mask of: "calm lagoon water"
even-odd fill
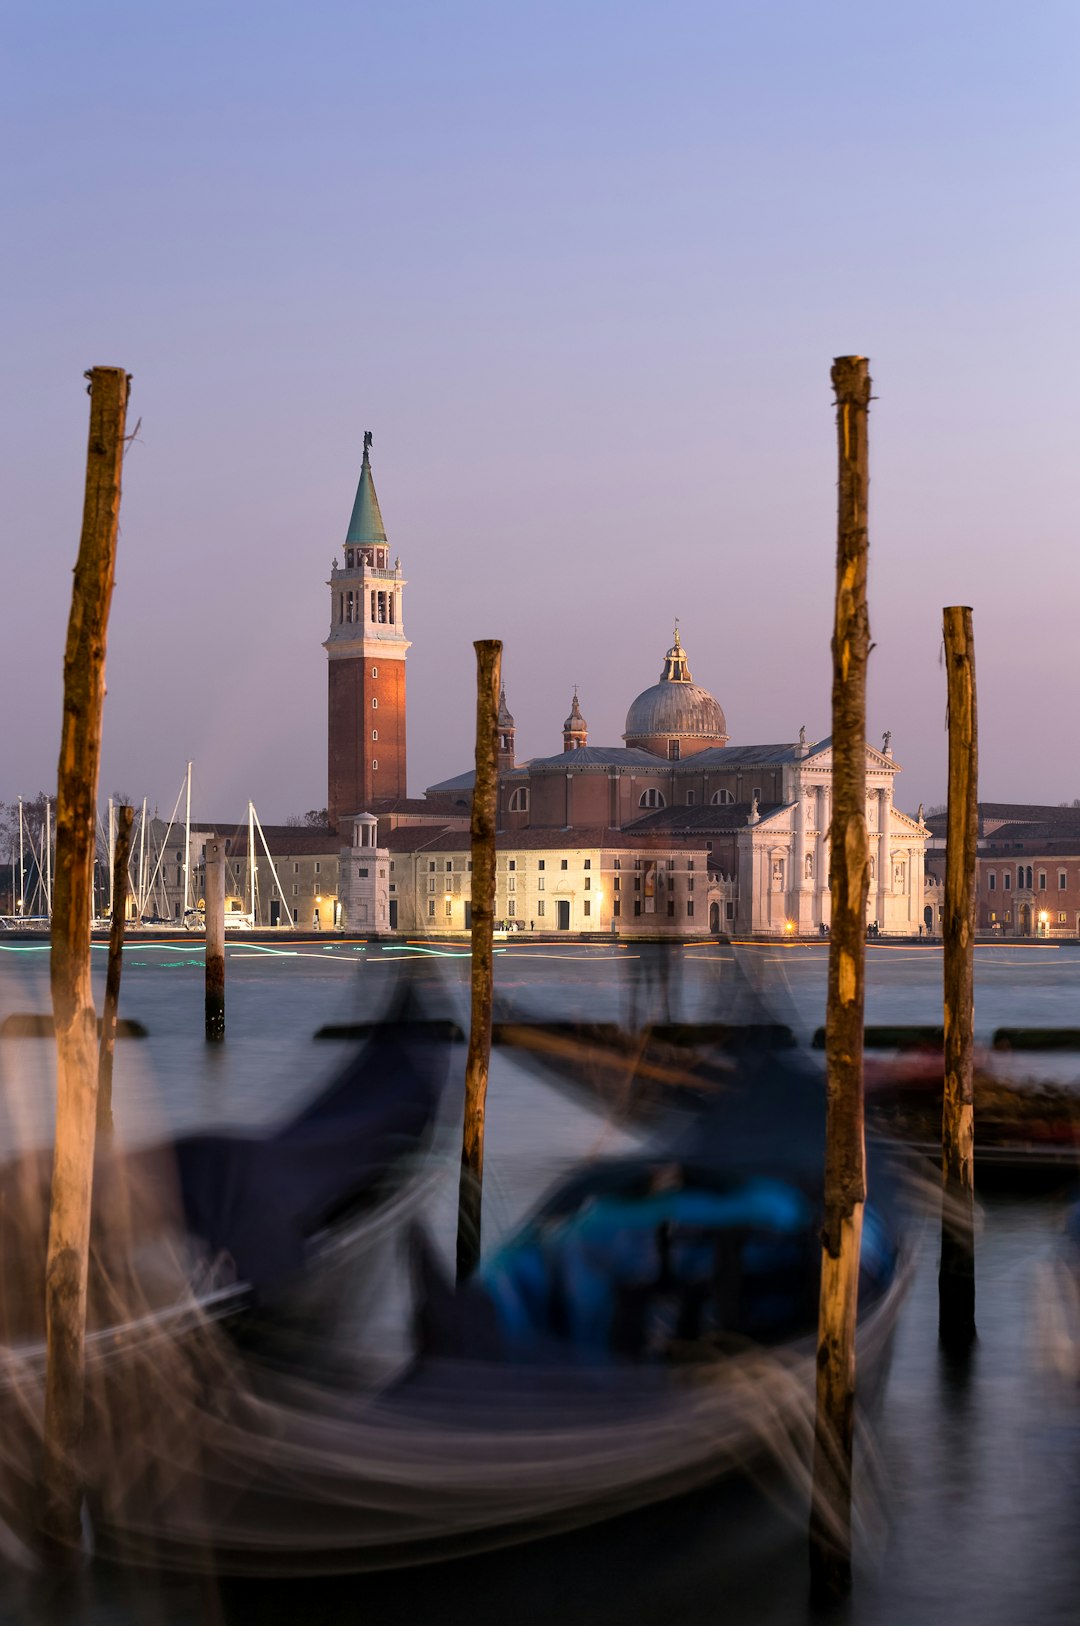
[[[985,1202],[978,1254],[979,1345],[966,1369],[953,1370],[937,1352],[935,1227],[927,1222],[913,1289],[903,1312],[881,1418],[864,1436],[868,1505],[877,1511],[862,1541],[852,1623],[1069,1621],[1080,1612],[1080,1545],[1075,1535],[1080,1487],[1080,1401],[1052,1385],[1042,1371],[1033,1326],[1038,1264],[1055,1246],[1065,1197]],[[693,1498],[556,1542],[441,1569],[332,1586],[211,1589],[182,1585],[153,1589],[92,1572],[76,1597],[58,1597],[12,1578],[0,1586],[0,1622],[263,1620],[476,1623],[686,1622],[764,1626],[807,1620],[804,1525],[746,1488],[737,1496]],[[151,1037],[118,1044],[114,1107],[120,1132],[134,1142],[198,1124],[269,1123],[313,1091],[333,1066],[335,1046],[313,1040],[319,1025],[377,1014],[400,973],[400,953],[338,942],[269,953],[256,944],[231,944],[228,951],[228,1041],[213,1051],[202,1043],[202,961],[199,946],[132,942],[126,955],[121,1013],[143,1020]],[[595,1115],[495,1053],[489,1101],[485,1241],[494,1241],[569,1160],[618,1147],[622,1138]],[[629,948],[511,943],[497,961],[497,987],[522,1010],[614,1020],[658,1002],[665,992],[654,954]],[[827,947],[814,944],[727,950],[695,946],[676,953],[666,991],[674,1017],[724,1017],[758,991],[805,1038],[823,1021]],[[976,951],[976,1025],[981,1039],[1003,1024],[1063,1026],[1080,1024],[1080,952],[1052,946],[994,946]],[[933,947],[870,945],[867,1021],[940,1021],[941,956]],[[52,1046],[44,1041],[0,1041],[0,1149],[51,1133]],[[0,944],[0,1013],[48,1009],[47,953]],[[468,959],[410,954],[409,974],[426,988],[434,1009],[466,1018]],[[104,983],[104,953],[96,953],[96,977]]]

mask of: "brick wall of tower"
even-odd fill
[[[405,661],[378,657],[378,653],[361,658],[331,659],[328,664],[328,814],[330,826],[335,829],[358,812],[367,811],[377,799],[403,797],[406,793],[406,702]]]

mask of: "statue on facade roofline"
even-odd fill
[[[882,737],[883,743],[883,753],[888,755],[891,751],[892,731],[885,731]]]
[[[799,732],[799,743],[800,747],[805,747],[807,743],[806,732],[805,725],[801,725]]]

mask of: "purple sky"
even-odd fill
[[[89,364],[126,365],[142,430],[127,459],[101,785],[170,808],[189,755],[202,816],[240,815],[249,794],[266,821],[325,802],[327,572],[350,513],[365,428],[389,539],[408,573],[410,790],[470,764],[474,637],[501,635],[520,756],[555,752],[576,681],[593,743],[618,743],[632,697],[657,679],[677,614],[694,674],[723,704],[734,744],[827,734],[836,465],[828,366],[836,353],[869,354],[878,398],[871,422],[871,739],[893,730],[902,805],[941,800],[946,776],[940,607],[970,602],[976,614],[983,798],[1055,801],[1080,795],[1072,721],[1077,654],[1078,124],[1076,84],[1080,13],[1073,2],[924,4],[566,2],[129,4],[40,1],[8,15],[4,72],[7,366],[2,413],[5,500],[0,607],[0,799],[54,785],[62,653],[81,510]]]

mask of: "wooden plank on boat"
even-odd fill
[[[992,1048],[999,1051],[1015,1050],[1028,1051],[1058,1051],[1071,1052],[1080,1051],[1080,1027],[1042,1028],[1016,1027],[1000,1027],[993,1033]]]
[[[354,1041],[365,1039],[385,1028],[387,1023],[375,1021],[324,1024],[313,1034],[316,1040]],[[464,1033],[458,1024],[448,1019],[410,1020],[408,1024],[409,1031],[424,1039],[455,1043],[464,1041]]]
[[[864,1049],[885,1050],[902,1050],[922,1048],[944,1049],[944,1030],[942,1025],[904,1025],[886,1024],[864,1026]],[[812,1041],[812,1048],[825,1049],[825,1027],[816,1028]]]
[[[0,1024],[0,1038],[55,1038],[55,1027],[53,1013],[24,1013],[10,1013]],[[136,1019],[126,1018],[115,1021],[115,1038],[144,1038],[148,1036],[148,1030],[144,1024]],[[100,1039],[103,1020],[99,1017],[97,1021],[97,1032]]]

